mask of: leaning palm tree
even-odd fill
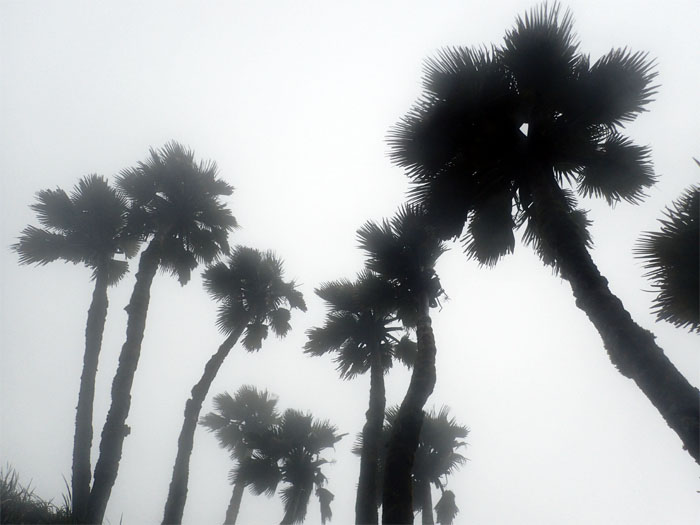
[[[260,391],[249,385],[244,385],[237,390],[233,396],[227,393],[219,394],[214,397],[214,410],[201,418],[200,423],[215,434],[221,447],[227,449],[238,464],[246,462],[251,458],[254,452],[254,443],[259,443],[263,435],[271,433],[273,428],[280,420],[276,409],[277,399],[266,390]],[[224,520],[224,525],[235,525],[246,485],[243,481],[233,482],[233,492]],[[261,484],[257,477],[267,471],[244,472],[241,477],[250,480],[252,485]]]
[[[228,354],[242,335],[242,346],[250,352],[259,350],[270,329],[279,337],[284,337],[290,330],[291,309],[307,310],[302,294],[297,290],[293,281],[284,281],[282,261],[272,252],[263,253],[255,249],[239,246],[234,249],[227,264],[221,262],[207,269],[203,275],[205,288],[213,298],[221,303],[217,324],[227,337],[216,352],[207,362],[200,380],[195,384],[185,405],[183,425],[178,440],[178,449],[164,512],[163,524],[181,523],[186,500],[190,458],[197,421],[204,401],[211,385]]]
[[[102,433],[99,458],[95,468],[93,485],[84,519],[89,523],[100,523],[103,519],[111,491],[117,477],[124,439],[130,430],[126,423],[131,401],[130,393],[140,354],[150,297],[150,288],[157,270],[161,268],[177,276],[182,286],[189,281],[192,270],[200,263],[209,263],[228,250],[227,233],[237,225],[231,211],[220,201],[220,196],[232,194],[233,187],[218,178],[216,164],[212,162],[195,162],[194,153],[173,141],[159,150],[151,150],[149,160],[122,172],[118,179],[118,185],[129,201],[128,231],[139,234],[148,245],[141,255],[132,296],[126,309],[128,316],[126,340],[121,351],[118,368],[112,384],[112,401]]]
[[[436,381],[436,348],[429,311],[431,306],[437,306],[439,296],[443,293],[434,266],[446,248],[426,222],[424,212],[415,206],[407,206],[400,209],[392,220],[385,220],[380,223],[368,222],[358,232],[361,247],[367,254],[367,266],[391,284],[398,314],[405,326],[416,329],[417,351],[410,384],[401,405],[389,440],[384,477],[383,504],[383,520],[392,523],[402,523],[412,517],[412,486],[411,475],[424,415],[423,408],[434,388]]]
[[[377,476],[377,459],[386,401],[385,397],[384,374],[392,365],[393,358],[397,358],[410,367],[415,357],[415,344],[405,335],[399,339],[394,333],[403,329],[397,322],[395,292],[393,285],[370,271],[363,271],[354,283],[346,279],[324,283],[316,290],[316,294],[326,302],[328,310],[324,326],[310,329],[304,353],[316,356],[334,352],[338,371],[342,379],[350,379],[370,371],[369,406],[363,431],[365,445],[361,459],[356,504],[356,524],[378,523],[376,495],[380,481]]]
[[[459,510],[456,505],[454,493],[446,488],[449,477],[466,462],[466,458],[459,452],[467,444],[463,441],[469,431],[467,427],[459,424],[450,416],[448,407],[443,406],[437,413],[432,408],[425,416],[421,429],[419,443],[415,453],[411,480],[415,497],[413,509],[422,513],[422,524],[433,524],[431,484],[440,490],[442,495],[435,507],[438,524],[451,525]],[[382,433],[382,441],[384,445],[389,441],[397,421],[400,407],[396,406],[386,410],[386,424]],[[382,445],[379,460],[379,469],[383,472],[385,468],[387,447]],[[353,453],[360,454],[363,447],[363,438],[360,434],[353,448]]]
[[[636,250],[636,255],[645,261],[644,266],[648,271],[647,275],[659,290],[653,308],[658,320],[667,321],[679,327],[686,327],[700,334],[700,254],[700,185],[689,187],[673,205],[673,209],[668,207],[665,213],[666,218],[661,220],[661,230],[657,232],[647,232],[641,237]]]
[[[76,264],[82,264],[91,269],[95,284],[86,324],[84,357],[76,413],[72,469],[72,514],[77,517],[84,513],[90,490],[91,473],[90,458],[93,431],[92,426],[95,382],[108,306],[107,288],[118,282],[128,271],[127,261],[115,259],[115,255],[133,256],[138,248],[138,239],[124,232],[126,201],[122,195],[109,185],[105,178],[95,175],[82,178],[69,196],[63,189],[39,191],[36,203],[31,206],[44,229],[31,226],[24,229],[18,242],[11,247],[18,252],[21,264],[44,265],[59,259]]]
[[[587,215],[578,209],[574,192],[567,186],[572,185],[584,196],[604,197],[611,204],[622,200],[636,204],[655,180],[647,148],[636,145],[619,129],[645,109],[655,91],[653,65],[645,54],[615,49],[592,64],[578,49],[569,12],[560,18],[559,7],[544,4],[518,20],[500,48],[486,49],[448,48],[426,63],[423,97],[389,135],[393,161],[406,169],[413,183],[412,198],[426,207],[431,223],[443,239],[459,236],[468,223],[463,239],[467,254],[489,266],[514,248],[514,230],[527,223],[524,240],[532,245],[547,264],[553,264],[570,284],[577,303],[599,331],[611,361],[624,376],[633,379],[679,437],[693,458],[700,462],[700,417],[697,410],[700,393],[685,379],[655,343],[653,334],[637,325],[611,290],[591,258]]]

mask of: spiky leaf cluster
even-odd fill
[[[646,274],[659,291],[654,301],[653,310],[659,320],[667,321],[679,327],[686,327],[693,331],[700,332],[700,186],[696,185],[688,189],[664,212],[665,218],[660,220],[661,227],[659,232],[645,232],[640,239],[636,248],[636,255],[644,261],[644,267],[648,270]]]
[[[282,260],[271,251],[263,252],[250,247],[236,246],[226,262],[219,262],[207,268],[203,274],[203,280],[205,288],[212,298],[221,303],[218,312],[217,325],[222,332],[229,334],[237,330],[243,330],[242,344],[249,351],[259,350],[270,329],[279,337],[284,337],[291,328],[290,322],[292,309],[306,310],[306,304],[294,281],[285,281]]]
[[[655,181],[647,147],[636,146],[619,128],[645,110],[655,92],[653,64],[645,54],[616,49],[592,63],[587,55],[580,52],[569,11],[561,15],[559,4],[543,4],[518,19],[500,47],[473,49],[461,47],[446,48],[427,61],[424,70],[424,93],[404,118],[391,130],[388,138],[393,162],[405,169],[412,180],[411,199],[425,208],[429,220],[443,240],[461,235],[467,255],[489,266],[514,249],[514,230],[533,218],[531,212],[533,178],[545,171],[560,185],[571,184],[584,196],[604,197],[610,205],[622,200],[636,204]],[[572,193],[566,210],[584,231],[586,227],[585,217]],[[540,254],[546,257],[550,252],[538,239],[538,227],[531,226],[528,235]]]
[[[43,190],[37,193],[37,202],[31,206],[43,228],[29,226],[23,230],[17,242],[12,247],[19,255],[21,264],[44,265],[59,259],[76,264],[82,264],[92,269],[94,279],[98,270],[106,271],[109,284],[115,284],[127,273],[128,265],[125,260],[114,259],[118,254],[127,258],[132,257],[138,250],[138,236],[129,234],[125,229],[127,202],[121,193],[110,186],[105,178],[94,174],[82,178],[70,194],[59,188],[55,190]]]
[[[229,208],[221,201],[221,197],[233,194],[233,187],[219,178],[216,164],[211,161],[196,162],[192,151],[175,142],[170,142],[159,150],[151,149],[149,159],[119,173],[117,185],[129,200],[128,230],[144,239],[155,239],[158,244],[162,268],[176,276],[182,284],[188,282],[192,271],[199,263],[211,263],[222,253],[228,253],[229,247],[227,238],[229,231],[237,227],[237,223]]]

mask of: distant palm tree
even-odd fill
[[[642,235],[636,249],[636,255],[645,261],[644,267],[648,270],[647,275],[659,290],[653,308],[658,320],[668,321],[679,327],[688,327],[691,331],[700,332],[700,185],[695,185],[687,189],[678,200],[673,203],[673,208],[667,208],[665,214],[666,218],[660,220],[662,229],[658,232],[647,232]]]
[[[612,362],[624,376],[632,378],[677,434],[693,458],[700,463],[700,416],[697,408],[700,395],[656,345],[653,334],[636,325],[591,259],[588,221],[567,184],[573,184],[583,196],[602,196],[611,204],[622,200],[637,204],[655,180],[647,148],[638,146],[620,133],[620,127],[644,110],[655,91],[653,65],[644,54],[615,49],[594,63],[579,52],[569,12],[559,18],[559,6],[543,4],[517,20],[515,28],[507,32],[503,47],[487,49],[448,48],[426,63],[425,95],[391,132],[392,160],[406,169],[413,182],[412,198],[426,207],[431,223],[443,240],[457,236],[469,224],[463,239],[467,254],[489,266],[514,249],[514,230],[527,223],[524,240],[532,244],[545,263],[554,265],[571,286],[577,303],[599,331]]]
[[[254,444],[259,444],[264,434],[271,433],[274,426],[278,424],[280,415],[276,411],[277,398],[273,396],[266,390],[260,391],[249,385],[244,385],[238,389],[233,396],[227,393],[219,394],[214,397],[214,411],[207,414],[201,418],[200,423],[215,434],[221,447],[230,451],[232,458],[238,463],[243,462],[251,458],[254,451]],[[233,484],[233,492],[224,521],[224,525],[235,525],[239,511],[246,484],[240,481]],[[255,479],[256,472],[244,472],[241,477],[252,481],[253,486],[259,481]]]
[[[370,372],[369,408],[366,413],[366,422],[362,431],[366,446],[363,450],[361,461],[356,503],[356,524],[369,524],[378,522],[376,495],[381,481],[377,477],[377,457],[386,401],[385,397],[384,374],[391,365],[394,357],[411,366],[415,358],[415,344],[406,336],[399,338],[394,334],[403,328],[397,323],[395,293],[394,287],[386,280],[369,271],[363,271],[354,282],[344,279],[322,284],[315,293],[326,302],[328,310],[324,326],[313,328],[307,332],[308,340],[304,348],[305,353],[316,356],[334,352],[338,371],[342,379],[351,379],[362,373]]]
[[[272,252],[263,253],[255,249],[239,246],[234,249],[227,264],[219,263],[207,269],[203,275],[205,288],[214,299],[222,303],[216,324],[228,336],[207,363],[202,376],[192,389],[190,398],[185,405],[183,424],[178,441],[178,450],[164,512],[163,524],[181,523],[186,500],[190,458],[193,446],[194,433],[201,408],[211,385],[228,354],[241,336],[243,347],[250,352],[259,350],[270,329],[279,337],[284,337],[290,330],[291,309],[307,310],[302,294],[297,290],[293,281],[284,281],[282,261]]]
[[[367,254],[367,266],[391,285],[398,314],[405,326],[416,329],[417,352],[410,384],[401,405],[389,440],[384,478],[383,503],[383,521],[390,523],[401,523],[412,518],[412,487],[411,474],[424,415],[423,408],[434,388],[436,381],[435,357],[436,349],[429,309],[438,304],[438,298],[443,292],[435,270],[435,264],[446,248],[427,224],[424,212],[416,207],[408,206],[402,208],[391,221],[385,220],[380,223],[368,222],[358,232],[361,247]]]
[[[122,171],[118,179],[118,185],[129,201],[128,231],[139,235],[148,245],[141,255],[133,293],[126,309],[128,315],[127,334],[119,359],[119,364],[112,386],[112,401],[102,433],[99,457],[95,468],[93,485],[85,518],[88,523],[101,523],[117,476],[124,438],[131,432],[126,423],[131,401],[131,389],[141,350],[150,296],[150,288],[156,271],[161,268],[175,275],[183,285],[189,281],[191,272],[198,264],[210,262],[229,250],[227,233],[237,225],[232,213],[220,200],[220,196],[232,194],[233,187],[217,177],[217,165],[212,162],[195,162],[193,152],[172,141],[160,150],[151,150],[150,158],[136,167]]]
[[[11,247],[19,254],[21,264],[44,265],[59,259],[76,264],[83,264],[92,270],[92,278],[95,284],[87,319],[83,365],[76,414],[72,470],[72,512],[75,517],[84,514],[90,490],[91,471],[90,458],[93,431],[92,426],[95,381],[108,306],[107,288],[120,280],[129,271],[126,261],[115,259],[115,255],[134,256],[138,248],[138,239],[124,232],[126,201],[115,189],[111,188],[105,178],[95,175],[82,178],[69,196],[63,189],[40,191],[37,195],[37,204],[31,205],[44,229],[31,226],[24,229],[17,243]]]
[[[469,432],[468,428],[458,424],[454,418],[449,415],[449,408],[443,406],[437,414],[434,409],[426,413],[420,435],[419,444],[416,450],[411,479],[415,497],[413,509],[422,513],[422,524],[433,524],[431,483],[441,490],[442,495],[436,507],[437,523],[451,525],[459,510],[456,506],[454,492],[445,489],[448,477],[465,463],[466,459],[458,450],[467,445],[463,440]],[[390,407],[386,413],[386,423],[382,435],[382,443],[386,445],[394,429],[399,412],[399,407]],[[387,446],[382,446],[379,461],[380,472],[385,469]],[[353,453],[360,454],[363,446],[362,436],[360,434],[353,448]]]

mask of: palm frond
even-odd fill
[[[267,339],[268,331],[268,325],[261,323],[252,323],[247,325],[244,331],[242,342],[245,349],[249,351],[256,351],[261,349],[263,340]]]
[[[60,232],[70,231],[74,228],[77,215],[76,210],[69,196],[64,190],[58,188],[55,190],[43,190],[36,193],[37,203],[30,205],[30,207],[36,214],[40,224]]]
[[[334,498],[334,494],[328,490],[322,487],[317,487],[315,493],[319,500],[320,505],[321,519],[322,525],[326,525],[326,522],[330,522],[332,518],[331,502],[332,502]]]
[[[518,91],[532,105],[535,95],[546,100],[551,99],[559,91],[568,87],[570,78],[574,75],[578,57],[578,44],[573,29],[573,18],[569,9],[560,17],[560,7],[558,3],[549,4],[545,3],[533,8],[522,17],[518,17],[514,28],[506,32],[504,46],[498,53],[500,59],[514,77]]]
[[[436,518],[437,523],[441,525],[452,525],[457,514],[460,511],[456,504],[455,494],[449,490],[445,490],[442,494],[441,498],[435,506]]]
[[[658,293],[654,301],[653,310],[659,320],[667,321],[678,327],[686,327],[693,331],[700,333],[700,300],[698,292],[700,288],[700,279],[698,270],[700,263],[700,186],[696,185],[688,189],[664,212],[665,218],[660,220],[661,227],[659,232],[645,232],[640,238],[635,249],[635,255],[642,260],[647,271],[646,275],[652,282]]]
[[[411,368],[414,366],[417,354],[417,343],[410,339],[409,335],[404,335],[394,347],[393,350],[394,357],[403,363],[406,367]]]
[[[604,197],[610,205],[622,200],[635,204],[640,202],[645,196],[644,190],[652,186],[656,181],[651,162],[649,148],[634,145],[629,139],[617,133],[613,133],[599,148],[593,157],[589,159],[582,171],[578,181],[578,190],[584,195],[599,197]]]
[[[638,52],[633,53],[627,48],[613,50],[596,61],[579,79],[574,94],[579,103],[586,108],[578,113],[590,123],[599,123],[611,126],[618,126],[635,119],[639,113],[646,111],[645,106],[651,102],[658,86],[650,84],[657,75],[654,70],[655,62],[649,59],[647,53]]]
[[[473,209],[467,232],[464,238],[465,251],[470,258],[474,258],[482,264],[488,266],[494,266],[502,256],[513,252],[515,243],[513,231],[515,227],[512,215],[512,198],[508,188],[502,188],[479,200]]]

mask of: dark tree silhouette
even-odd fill
[[[76,415],[73,451],[71,494],[73,514],[77,520],[84,515],[90,490],[91,468],[92,427],[95,381],[108,306],[107,287],[117,283],[128,271],[127,263],[114,257],[119,254],[130,257],[138,251],[138,240],[124,232],[126,201],[104,178],[96,175],[90,175],[81,179],[70,195],[61,189],[40,191],[37,195],[37,202],[31,206],[44,229],[31,226],[24,229],[18,241],[12,248],[18,252],[21,264],[44,265],[59,259],[76,264],[83,264],[92,270],[92,278],[95,283],[85,331],[85,346]]]
[[[394,292],[395,308],[404,325],[416,329],[417,352],[411,380],[406,394],[401,404],[388,446],[383,493],[383,521],[389,523],[401,523],[412,518],[412,489],[411,474],[423,419],[423,408],[434,388],[436,381],[435,359],[436,349],[429,310],[431,306],[437,306],[437,298],[443,293],[434,268],[437,260],[446,248],[427,224],[423,212],[415,207],[403,207],[391,221],[384,220],[380,223],[369,222],[358,231],[361,248],[368,254],[367,266],[390,284]]]
[[[163,524],[181,523],[186,500],[190,458],[197,421],[204,401],[211,385],[228,354],[241,336],[243,347],[250,352],[259,350],[270,329],[279,337],[284,337],[290,330],[291,309],[307,310],[302,294],[295,287],[295,282],[284,281],[282,261],[271,252],[262,253],[256,249],[240,246],[235,248],[227,264],[219,263],[207,269],[203,275],[205,288],[213,298],[221,303],[217,324],[227,337],[218,350],[207,362],[202,376],[192,389],[190,398],[185,405],[183,424],[178,441],[178,449],[164,512]]]
[[[433,408],[425,415],[420,434],[419,443],[415,453],[411,479],[414,493],[418,496],[414,499],[413,510],[422,512],[422,524],[433,524],[431,484],[440,490],[442,495],[435,507],[439,524],[451,525],[459,510],[456,505],[454,493],[446,489],[447,479],[466,462],[466,458],[458,451],[467,444],[463,441],[469,433],[468,428],[457,423],[455,419],[449,415],[449,408],[444,406],[437,413]],[[399,407],[390,407],[386,413],[386,424],[382,433],[382,445],[387,443],[393,431],[399,412]],[[379,457],[379,470],[384,471],[386,459],[386,445],[379,448],[383,452]],[[356,454],[361,454],[363,442],[360,434],[352,450]]]
[[[393,334],[403,329],[397,323],[395,293],[394,287],[387,281],[368,271],[363,271],[355,282],[340,280],[322,284],[315,293],[326,302],[328,310],[324,326],[310,329],[304,353],[317,356],[335,352],[334,360],[341,378],[350,379],[369,370],[370,374],[369,408],[366,413],[366,422],[363,428],[364,441],[367,445],[363,450],[361,461],[356,503],[356,524],[376,524],[378,520],[376,495],[380,481],[377,477],[377,457],[386,401],[385,396],[384,375],[395,357],[410,366],[415,358],[415,344],[405,335],[399,339]]]
[[[118,178],[118,185],[129,201],[128,231],[138,234],[149,244],[141,254],[135,284],[129,304],[126,308],[128,316],[126,340],[121,351],[118,368],[112,384],[112,401],[101,436],[100,453],[96,466],[86,517],[87,523],[101,523],[117,476],[124,438],[131,432],[126,423],[131,401],[131,389],[140,354],[150,297],[150,286],[159,267],[177,276],[182,286],[189,281],[192,270],[200,263],[210,262],[229,250],[227,233],[237,225],[229,209],[220,200],[220,196],[232,194],[231,186],[217,177],[217,168],[214,162],[195,162],[193,152],[172,141],[160,150],[151,150],[149,159],[136,167],[123,171]]]
[[[633,379],[679,437],[693,458],[700,462],[698,392],[680,373],[655,343],[653,334],[637,325],[611,290],[590,256],[586,213],[578,209],[574,192],[566,187],[572,183],[583,196],[602,196],[611,204],[622,200],[636,204],[655,180],[647,148],[634,145],[619,129],[642,112],[654,93],[652,64],[645,54],[616,49],[591,64],[588,56],[579,52],[569,12],[560,18],[558,5],[542,5],[516,21],[515,28],[507,32],[502,48],[484,49],[448,48],[426,63],[423,97],[390,134],[393,161],[406,168],[413,183],[412,198],[427,208],[430,221],[443,239],[455,237],[469,224],[463,239],[468,255],[489,266],[514,248],[514,230],[527,223],[524,240],[533,246],[545,263],[553,265],[570,284],[578,307],[584,311],[599,332],[612,362],[624,376]]]
[[[219,427],[223,430],[220,442],[234,452],[234,456],[238,462],[230,474],[235,487],[239,487],[242,493],[244,486],[250,486],[254,494],[273,496],[281,482],[287,485],[280,491],[284,509],[283,525],[304,522],[312,490],[320,502],[321,520],[324,525],[332,516],[330,505],[335,496],[325,487],[327,480],[321,469],[328,461],[321,455],[325,449],[333,447],[344,435],[337,434],[337,428],[326,421],[316,421],[310,414],[289,408],[271,427],[263,428],[257,425],[252,428],[234,422],[229,428]],[[224,435],[229,431],[234,432],[229,436]],[[214,422],[213,427],[218,426],[220,422]]]
[[[229,451],[233,460],[248,466],[255,464],[249,461],[254,452],[254,445],[260,443],[264,435],[272,432],[274,426],[279,423],[279,415],[276,410],[277,398],[266,391],[260,391],[249,385],[244,385],[238,389],[233,396],[227,393],[219,394],[214,397],[214,410],[201,418],[200,423],[215,434],[221,447]],[[246,485],[243,481],[233,482],[233,491],[224,521],[224,525],[235,525]],[[246,472],[245,468],[238,478],[247,480],[251,485],[256,486],[261,483],[266,486],[264,481],[267,470],[251,470]]]
[[[644,266],[648,271],[647,275],[659,291],[654,303],[653,310],[659,320],[667,321],[678,327],[685,327],[700,334],[700,186],[689,187],[674,204],[672,208],[667,208],[664,214],[666,218],[660,220],[661,228],[659,232],[647,232],[642,235],[635,250],[637,256],[644,261]]]

